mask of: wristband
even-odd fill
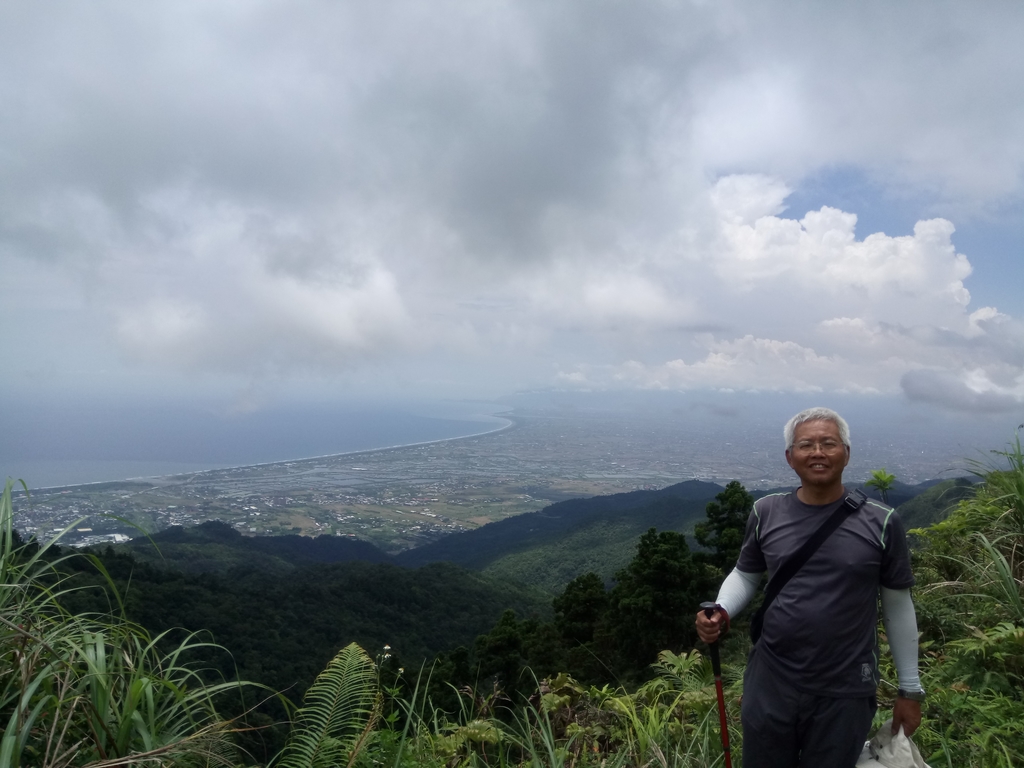
[[[925,701],[926,697],[926,692],[922,690],[911,691],[900,688],[897,692],[898,697],[914,701],[921,702]]]
[[[725,608],[718,604],[716,604],[714,608],[724,616],[724,625],[721,626],[720,632],[721,636],[729,632],[730,626],[730,617],[728,612]]]
[[[724,625],[720,625],[719,634],[723,635],[728,632],[730,624],[730,619],[728,611],[719,604],[708,601],[708,602],[701,603],[701,607],[706,617],[710,619],[712,611],[718,611],[724,616],[725,620]]]

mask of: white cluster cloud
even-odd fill
[[[954,248],[951,218],[992,215],[1019,198],[1024,167],[1024,57],[1018,53],[1024,10],[995,5],[921,13],[928,3],[832,5],[811,16],[790,3],[430,3],[287,3],[268,1],[243,4],[150,3],[144,11],[115,3],[7,7],[0,12],[0,96],[9,107],[0,134],[0,257],[14,283],[4,309],[5,387],[47,375],[63,382],[67,362],[115,371],[156,370],[187,385],[205,376],[233,377],[242,391],[261,378],[360,378],[373,389],[395,371],[415,371],[407,385],[492,393],[523,386],[621,387],[902,393],[944,406],[991,410],[1023,403],[1024,336],[1012,308],[974,307],[967,285],[972,264]],[[856,210],[788,211],[787,202],[805,179],[832,168],[853,168],[895,197],[922,201],[914,234],[859,233]]]
[[[722,390],[892,393],[901,390],[910,397],[952,407],[987,410],[1014,408],[1024,401],[1024,334],[1019,324],[990,306],[970,311],[970,295],[962,282],[971,274],[971,264],[952,245],[953,224],[940,219],[917,222],[913,236],[892,237],[877,232],[859,241],[855,234],[857,215],[826,207],[797,219],[779,218],[788,189],[776,179],[762,176],[731,176],[720,179],[708,194],[718,216],[719,238],[709,241],[704,260],[720,281],[712,295],[715,305],[702,301],[705,317],[720,317],[723,298],[751,331],[738,336],[698,333],[693,339],[694,355],[648,365],[632,360],[616,366],[581,366],[562,374],[562,381],[576,385],[688,389],[715,388]]]
[[[781,209],[780,184],[770,179],[725,177],[711,190],[722,226],[722,244],[714,254],[714,268],[722,279],[732,282],[739,291],[793,290],[806,308],[821,306],[821,311],[856,309],[860,315],[891,322],[963,323],[970,296],[962,281],[972,272],[967,257],[957,253],[950,239],[955,229],[950,221],[939,219],[917,222],[913,236],[891,237],[879,232],[858,241],[855,234],[857,215],[828,207],[806,213],[800,221],[773,215]]]

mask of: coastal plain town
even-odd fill
[[[508,428],[471,437],[372,451],[147,479],[34,490],[15,494],[15,524],[23,536],[46,541],[63,532],[62,543],[80,545],[119,541],[171,527],[221,520],[248,536],[292,534],[347,536],[362,539],[393,553],[504,518],[541,509],[554,502],[569,498],[659,488],[692,478],[724,484],[735,478],[752,490],[791,486],[792,476],[783,459],[777,424],[748,425],[743,441],[722,441],[720,430],[686,428],[671,420],[590,414],[586,417],[517,412]],[[914,445],[896,447],[879,441],[860,448],[848,470],[852,478],[867,476],[871,468],[884,465],[903,482],[916,483],[936,476],[955,462],[953,457],[937,456]]]

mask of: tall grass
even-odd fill
[[[233,765],[237,757],[230,743],[229,725],[219,717],[213,702],[218,693],[239,687],[237,682],[210,684],[184,660],[202,642],[193,634],[174,645],[164,636],[152,637],[140,627],[115,616],[73,615],[62,609],[61,598],[71,589],[61,572],[61,563],[80,554],[60,555],[54,544],[20,543],[13,528],[12,482],[8,480],[0,497],[0,766],[55,768],[80,765],[111,766],[135,763]]]
[[[923,724],[916,738],[931,765],[1024,766],[1024,454],[1018,433],[1005,451],[993,451],[991,461],[971,463],[980,481],[974,497],[963,500],[945,521],[918,532],[925,545],[914,562],[918,583],[916,599],[924,649],[923,680],[930,693]]]
[[[408,719],[385,727],[360,759],[363,766],[431,766],[486,768],[572,768],[646,766],[665,768],[705,768],[723,764],[712,671],[707,661],[696,651],[680,656],[664,651],[655,667],[656,677],[636,691],[581,685],[565,674],[539,682],[531,698],[493,710],[490,705],[496,697],[479,697],[471,690],[460,691],[462,705],[456,713],[441,712],[426,701],[404,703]],[[738,685],[729,686],[728,703],[734,729],[738,724]],[[740,740],[738,730],[731,735],[738,748]]]

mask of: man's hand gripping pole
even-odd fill
[[[720,729],[726,768],[732,768],[729,742],[727,718],[724,698],[721,666],[718,641],[709,644],[709,650],[714,674],[720,719]],[[711,602],[705,602],[700,605],[707,618],[712,618],[716,609],[719,609],[718,604]]]

